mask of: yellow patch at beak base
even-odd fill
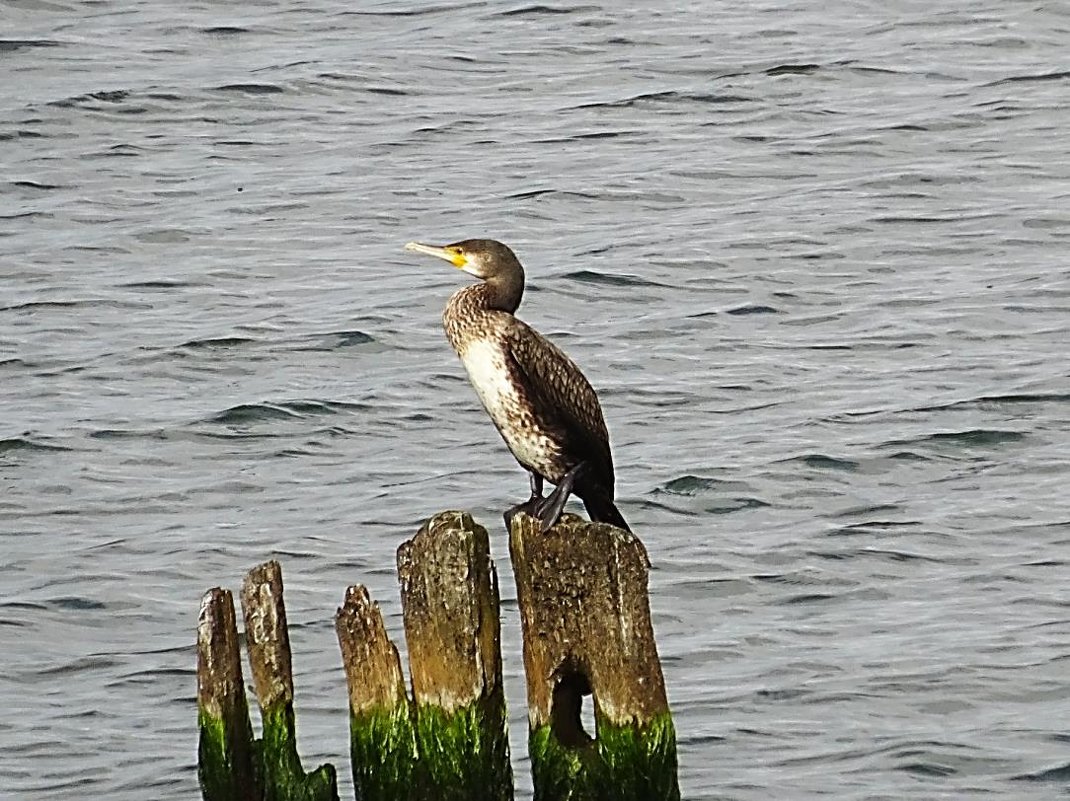
[[[456,267],[462,270],[467,264],[467,258],[459,249],[429,245],[415,242],[411,242],[405,245],[405,249],[408,250],[434,256],[448,261]]]

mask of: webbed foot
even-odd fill
[[[574,466],[564,475],[551,494],[544,499],[536,500],[533,516],[540,520],[540,530],[544,533],[557,523],[579,475],[585,467],[586,462],[580,462]]]
[[[503,516],[507,531],[511,531],[512,521],[518,512],[523,512],[531,516],[538,517],[538,506],[544,500],[542,495],[543,489],[543,477],[537,473],[531,472],[529,476],[531,495],[527,501],[517,504],[504,512]]]

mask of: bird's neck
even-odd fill
[[[501,311],[511,314],[515,312],[519,305],[523,294],[524,284],[523,277],[508,276],[495,278],[483,281],[460,290],[451,298],[450,305],[473,311]]]

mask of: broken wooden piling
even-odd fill
[[[430,519],[413,538],[398,549],[397,561],[416,718],[417,748],[422,772],[434,799],[465,801],[507,801],[512,798],[513,784],[509,753],[500,643],[499,598],[496,570],[490,556],[489,533],[465,512],[443,512]]]
[[[648,559],[644,546],[634,535],[607,524],[590,522],[569,514],[544,534],[537,521],[522,514],[513,519],[509,542],[520,609],[529,713],[529,747],[536,801],[604,799],[615,801],[674,801],[679,798],[675,735],[652,629],[647,594]],[[585,695],[592,695],[596,732],[586,733],[581,722],[581,702]]]
[[[387,634],[379,605],[371,601],[365,586],[348,587],[343,605],[337,610],[335,622],[348,688],[350,723],[350,754],[356,798],[360,801],[395,801],[401,798],[415,785],[416,745],[410,702],[407,696],[398,650]]]
[[[262,737],[259,743],[260,767],[265,801],[338,801],[334,766],[327,764],[308,774],[304,772],[297,751],[293,702],[294,692],[291,655],[283,596],[281,568],[278,562],[270,561],[250,570],[243,583],[241,593],[248,656],[261,713]]]
[[[258,801],[261,797],[257,778],[256,753],[243,682],[233,599],[230,591],[214,587],[203,596],[198,623],[198,776],[204,801]]]
[[[246,575],[241,594],[248,654],[261,713],[262,737],[254,740],[243,683],[233,597],[229,591],[217,588],[208,591],[203,598],[198,625],[198,692],[199,724],[198,775],[204,801],[338,801],[334,767],[326,764],[309,775],[303,771],[296,747],[292,670],[280,567],[276,561],[257,566]]]
[[[444,512],[429,520],[414,537],[398,549],[397,560],[413,695],[410,703],[405,699],[397,651],[386,635],[381,615],[362,587],[351,587],[336,621],[349,687],[354,778],[358,799],[423,799],[469,801],[506,801],[513,798],[500,648],[499,603],[496,572],[490,557],[488,533],[465,512]]]

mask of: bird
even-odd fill
[[[615,478],[608,431],[597,394],[579,368],[560,348],[514,315],[524,294],[525,272],[518,258],[508,246],[493,239],[469,239],[442,246],[411,242],[405,246],[406,250],[438,257],[480,280],[453,293],[442,315],[447,340],[456,351],[481,402],[517,462],[529,473],[530,498],[505,512],[504,519],[509,530],[515,515],[522,511],[538,519],[542,533],[555,526],[571,493],[581,498],[591,520],[631,531],[614,502]],[[543,497],[544,481],[557,485],[547,497]]]

